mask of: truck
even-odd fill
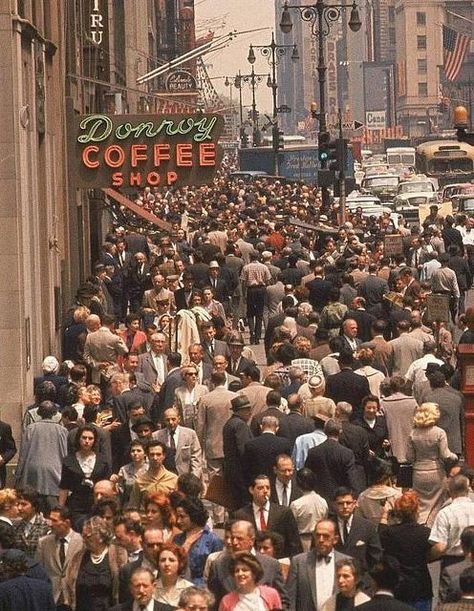
[[[287,179],[316,185],[318,173],[320,166],[318,154],[318,147],[315,145],[300,145],[296,146],[286,147],[284,150],[279,151],[279,175]],[[239,151],[239,165],[241,171],[261,171],[271,175],[274,174],[274,155],[272,147],[255,147],[251,148],[241,148]],[[345,175],[348,177],[354,177],[354,163],[351,149],[349,147]]]

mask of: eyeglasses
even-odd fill
[[[197,376],[197,373],[195,372],[187,372],[183,375],[188,376]]]

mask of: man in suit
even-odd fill
[[[233,518],[237,520],[245,520],[253,524],[258,531],[269,530],[279,533],[282,537],[284,542],[283,549],[284,556],[290,557],[302,551],[296,522],[293,513],[289,507],[284,507],[270,501],[270,491],[271,489],[270,478],[263,475],[256,477],[250,486],[249,491],[253,501],[240,509],[233,513]]]
[[[151,410],[151,418],[156,422],[161,422],[163,417],[164,411],[175,404],[175,391],[182,383],[181,364],[182,358],[180,352],[171,352],[167,354],[166,363],[167,375],[153,403]]]
[[[338,530],[338,540],[335,547],[337,551],[357,559],[360,564],[362,572],[369,570],[382,558],[382,549],[379,537],[376,529],[372,522],[355,514],[356,500],[352,491],[347,488],[341,487],[335,491],[335,502],[336,518]]]
[[[212,288],[215,299],[224,305],[228,302],[232,292],[231,288],[222,276],[218,262],[214,260],[209,263],[209,271],[206,284]]]
[[[314,533],[314,549],[296,556],[292,559],[287,584],[290,601],[290,611],[313,611],[320,608],[336,591],[335,566],[337,561],[347,558],[347,556],[335,550],[338,538],[335,522],[322,518],[316,525]]]
[[[225,372],[212,372],[211,381],[215,389],[201,398],[198,403],[197,410],[196,431],[205,455],[210,480],[213,475],[222,475],[224,454],[223,447],[223,427],[231,415],[231,400],[238,396],[225,388]],[[214,512],[215,523],[224,523],[224,509],[215,507]]]
[[[351,305],[351,309],[345,314],[344,318],[355,320],[357,324],[357,332],[360,339],[363,343],[371,339],[371,327],[377,318],[366,310],[366,300],[362,297],[355,297]],[[358,339],[356,338],[356,344]]]
[[[137,372],[143,374],[145,381],[151,385],[155,392],[159,392],[168,372],[167,363],[165,356],[166,344],[166,336],[162,333],[155,333],[150,337],[151,350],[139,356]]]
[[[463,529],[460,538],[461,546],[464,556],[464,560],[450,565],[443,569],[440,576],[439,595],[441,602],[446,603],[455,602],[459,600],[462,594],[459,581],[461,573],[467,568],[473,566],[474,558],[474,526],[468,526]]]
[[[295,500],[301,497],[303,493],[297,484],[293,461],[289,455],[281,454],[275,459],[274,474],[271,483],[271,494],[270,498],[271,502],[275,503],[282,506],[287,507]]]
[[[143,528],[141,524],[123,516],[114,519],[114,528],[115,542],[126,550],[128,554],[128,562],[141,562],[143,559],[143,550],[142,546]]]
[[[202,335],[204,339],[201,345],[204,351],[203,358],[203,362],[210,364],[212,363],[214,356],[220,355],[225,356],[228,361],[231,352],[230,351],[227,343],[221,340],[215,339],[216,331],[214,324],[211,322],[207,322],[201,325],[201,329]]]
[[[150,288],[151,282],[150,266],[147,262],[147,258],[143,252],[139,252],[134,255],[134,261],[131,263],[127,281],[128,293],[130,304],[130,309],[133,313],[138,311],[142,303],[144,295],[146,289]]]
[[[231,400],[231,404],[232,416],[225,424],[223,428],[223,438],[224,466],[223,471],[226,482],[234,500],[233,508],[238,508],[248,497],[248,488],[244,473],[244,452],[246,443],[252,438],[252,433],[247,423],[251,416],[251,404],[245,396],[238,396]]]
[[[145,235],[132,232],[128,232],[124,239],[127,246],[128,252],[132,255],[134,255],[141,252],[148,256],[150,255],[150,251],[147,239]]]
[[[409,332],[410,328],[410,321],[400,320],[397,325],[399,336],[393,339],[388,342],[391,350],[389,365],[389,372],[393,375],[405,376],[410,366],[415,360],[420,359],[423,355],[423,342],[410,336]]]
[[[267,400],[267,408],[253,418],[250,427],[254,437],[258,437],[262,432],[261,426],[263,418],[266,416],[274,416],[278,421],[278,429],[277,433],[278,437],[283,437],[288,440],[289,432],[287,425],[287,415],[281,411],[280,407],[281,403],[281,394],[275,390],[270,390],[267,395],[266,402]]]
[[[278,437],[279,421],[275,416],[263,416],[260,427],[262,434],[248,441],[245,446],[243,461],[244,465],[244,472],[248,483],[251,483],[257,475],[264,474],[271,478],[276,457],[281,454],[291,454],[292,449],[291,444],[286,438]]]
[[[358,419],[362,414],[362,399],[366,396],[370,394],[370,388],[366,377],[355,374],[352,368],[354,359],[352,353],[345,350],[339,353],[338,361],[340,368],[340,372],[327,377],[326,384],[326,397],[331,398],[336,404],[342,400],[351,404],[353,408],[353,417]]]
[[[412,607],[395,599],[393,594],[400,580],[400,566],[397,560],[391,556],[386,556],[377,563],[370,572],[370,576],[375,584],[375,594],[371,600],[358,606],[358,611],[414,611]]]
[[[208,587],[215,597],[217,606],[226,594],[235,590],[234,574],[231,570],[231,562],[237,552],[254,552],[256,530],[251,521],[243,520],[237,520],[230,526],[230,546],[211,564],[208,581]],[[260,583],[274,588],[279,592],[283,607],[288,609],[289,605],[288,595],[284,583],[279,563],[277,560],[256,551],[255,556],[263,567],[263,576]]]
[[[103,376],[110,377],[108,374],[117,363],[118,357],[128,353],[127,347],[123,339],[111,331],[107,325],[112,323],[113,319],[104,315],[102,323],[98,315],[90,314],[86,320],[86,325],[89,332],[86,339],[84,349],[84,359],[91,371],[91,381],[96,384],[100,384]]]
[[[313,307],[315,309],[320,313],[324,307],[329,303],[329,293],[333,286],[332,283],[324,279],[324,270],[320,265],[314,268],[314,280],[306,283],[305,285],[309,292],[309,301]]]
[[[336,491],[340,486],[345,486],[351,489],[355,489],[357,484],[357,476],[355,468],[355,459],[353,451],[343,446],[339,443],[339,438],[341,431],[340,424],[333,420],[328,420],[325,425],[324,432],[327,437],[326,441],[310,449],[307,456],[304,466],[312,471],[315,475],[316,486],[315,491],[323,497],[329,503],[334,500]]]
[[[374,306],[382,302],[384,295],[390,291],[386,280],[377,276],[378,269],[376,264],[370,264],[368,269],[369,275],[359,284],[359,295],[365,299],[366,307],[370,310]]]
[[[265,330],[264,341],[265,349],[265,353],[268,358],[272,345],[274,333],[277,328],[282,325],[287,315],[286,312],[288,309],[294,307],[294,303],[293,298],[289,296],[286,296],[282,299],[281,304],[282,312],[270,317],[266,325]]]
[[[12,430],[10,425],[0,420],[0,489],[5,487],[6,477],[6,465],[15,455],[17,451],[16,444],[12,435]]]
[[[163,442],[167,447],[174,463],[175,471],[179,475],[190,473],[200,479],[202,475],[202,450],[196,432],[192,429],[180,425],[180,417],[177,409],[173,407],[166,409],[163,415],[163,421],[166,426],[155,433],[156,439]]]
[[[248,399],[252,407],[252,412],[251,417],[253,418],[264,410],[267,404],[266,401],[268,393],[273,389],[260,383],[260,370],[256,365],[247,366],[241,374],[241,379],[243,387],[239,394],[245,395]]]
[[[287,400],[289,412],[287,415],[286,424],[286,428],[288,432],[287,436],[293,447],[297,437],[314,431],[314,419],[306,417],[302,415],[303,400],[296,392],[289,395]],[[291,374],[291,368],[290,370],[290,376]]]
[[[228,372],[234,376],[239,377],[246,367],[255,363],[242,355],[242,351],[245,345],[242,335],[239,333],[234,333],[228,343],[230,351],[230,355],[228,368]]]
[[[201,344],[194,343],[190,345],[188,349],[189,363],[195,365],[197,369],[198,374],[198,378],[197,382],[202,385],[207,380],[209,380],[213,369],[212,362],[204,362],[204,350]]]
[[[174,299],[177,311],[184,309],[189,309],[194,288],[194,279],[192,275],[187,271],[183,273],[183,286],[174,291]]]
[[[459,578],[459,582],[461,593],[462,594],[458,602],[448,603],[438,605],[438,609],[442,611],[469,611],[472,609],[474,596],[474,567],[470,566],[465,568],[464,569]]]
[[[392,349],[384,337],[387,327],[387,323],[383,320],[378,319],[372,324],[371,331],[372,339],[363,347],[370,347],[373,351],[374,357],[373,366],[383,372],[388,378],[389,374],[390,357]]]
[[[153,599],[156,582],[153,573],[150,569],[139,566],[132,571],[129,582],[129,587],[131,595],[131,600],[117,605],[111,608],[111,611],[134,611],[138,610],[147,611],[172,611],[175,607],[159,602]]]
[[[358,336],[358,326],[357,321],[352,318],[347,318],[343,321],[342,328],[342,338],[344,342],[344,348],[353,353],[357,350],[361,343],[361,341]]]
[[[353,491],[358,495],[367,488],[367,473],[369,468],[370,456],[370,450],[368,436],[367,432],[360,427],[350,422],[353,411],[351,404],[347,402],[339,402],[336,406],[335,419],[340,423],[342,430],[339,440],[342,445],[350,449],[354,452],[357,483],[357,488]]]
[[[58,506],[50,511],[49,518],[51,533],[39,539],[35,557],[46,571],[51,581],[54,599],[58,609],[63,608],[67,609],[69,604],[68,595],[70,588],[66,582],[67,568],[73,557],[83,549],[83,541],[81,535],[72,530],[70,510],[66,507]]]
[[[116,274],[121,276],[122,282],[122,290],[121,311],[120,320],[125,320],[128,307],[128,281],[131,263],[132,261],[132,256],[126,249],[126,241],[121,239],[117,241],[116,248],[116,252],[114,256],[116,269]]]

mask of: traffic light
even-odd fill
[[[278,148],[279,150],[283,150],[284,148],[284,132],[281,130],[277,128],[278,144]]]
[[[241,127],[240,132],[241,148],[248,148],[249,144],[249,139],[248,135],[245,131],[245,128]]]
[[[317,119],[318,117],[318,107],[316,102],[311,102],[310,107],[311,118]]]
[[[469,127],[469,114],[467,108],[463,106],[459,106],[454,109],[454,125],[457,131],[457,140],[460,142],[464,142],[474,147],[474,132],[467,131]]]
[[[320,132],[318,135],[318,157],[320,162],[322,166],[325,166],[329,156],[329,147],[328,147],[330,140],[330,132]]]
[[[328,160],[329,164],[328,166],[330,170],[336,171],[340,171],[344,172],[346,164],[347,153],[347,140],[341,138],[329,142],[329,155]]]

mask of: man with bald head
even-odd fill
[[[86,325],[89,331],[85,341],[84,352],[84,358],[90,370],[92,383],[105,385],[108,381],[114,370],[118,371],[117,360],[119,356],[124,355],[128,353],[128,349],[123,339],[111,331],[109,327],[115,320],[111,317],[104,315],[102,320],[96,315],[91,314],[86,320]]]
[[[208,587],[216,598],[217,606],[226,594],[235,590],[235,583],[231,565],[232,560],[236,553],[241,552],[253,553],[262,566],[264,574],[259,583],[265,585],[273,587],[279,592],[284,609],[289,607],[288,595],[284,584],[279,562],[275,559],[254,550],[256,532],[254,527],[250,522],[239,520],[233,523],[230,528],[230,545],[211,565],[208,581]]]
[[[167,344],[166,337],[163,333],[153,333],[150,338],[150,350],[143,354],[139,355],[139,360],[137,372],[143,374],[144,380],[151,385],[155,392],[159,392],[167,374],[167,360],[165,354]]]

